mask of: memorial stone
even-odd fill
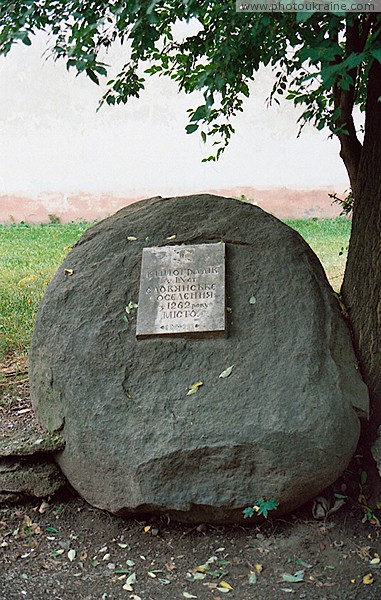
[[[58,270],[48,288],[38,312],[29,358],[31,397],[40,424],[49,431],[60,431],[66,447],[55,453],[55,459],[72,486],[91,504],[119,515],[159,515],[164,513],[182,521],[220,523],[243,522],[243,510],[261,497],[278,501],[277,515],[293,510],[318,494],[342,475],[355,451],[360,433],[360,419],[368,414],[368,394],[357,367],[348,329],[318,258],[297,232],[257,207],[236,200],[207,195],[176,198],[147,200],[131,205],[87,230]],[[215,286],[209,289],[167,291],[169,286]],[[205,294],[205,298],[185,298],[185,294]],[[190,282],[176,281],[176,277],[196,279]],[[167,238],[177,234],[173,247]],[[188,266],[195,273],[179,273]],[[196,311],[196,316],[185,315],[185,310]]]

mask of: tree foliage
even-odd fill
[[[244,100],[251,94],[249,85],[262,65],[273,68],[276,79],[268,100],[278,103],[283,96],[304,107],[299,125],[310,122],[319,129],[326,127],[340,139],[344,160],[354,189],[360,148],[353,119],[353,107],[357,104],[364,111],[367,93],[366,82],[372,61],[381,61],[380,14],[284,13],[236,13],[235,1],[171,0],[56,0],[20,1],[4,0],[0,9],[0,52],[7,54],[13,43],[19,41],[29,45],[35,32],[42,29],[50,34],[50,50],[54,59],[65,59],[67,68],[86,75],[97,84],[102,77],[108,77],[107,90],[101,101],[110,105],[127,102],[128,98],[140,95],[147,75],[166,75],[176,81],[180,89],[188,93],[202,91],[203,102],[189,111],[188,133],[199,130],[204,142],[210,135],[214,141],[215,153],[206,160],[216,160],[224,150],[234,131],[232,117],[243,110]],[[126,46],[126,63],[117,74],[107,63],[107,50],[115,42]],[[178,22],[190,23],[189,34],[178,36]]]

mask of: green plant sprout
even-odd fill
[[[260,498],[255,501],[254,506],[248,507],[243,510],[244,518],[248,518],[254,516],[255,514],[258,516],[263,516],[267,519],[269,511],[276,509],[279,505],[279,502],[274,498],[267,499],[263,498]]]

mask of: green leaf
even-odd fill
[[[138,304],[132,301],[131,300],[125,308],[126,313],[129,315],[130,315],[132,311],[136,310],[138,308]]]
[[[121,574],[119,575],[126,574],[130,573],[130,569],[120,568],[116,568],[114,571],[115,574]]]
[[[313,12],[297,12],[296,15],[296,22],[299,23],[305,22],[310,18],[313,16]]]
[[[376,48],[378,49],[372,49],[370,52],[373,57],[379,62],[381,63],[381,48]]]
[[[198,124],[196,124],[192,123],[192,124],[187,125],[185,129],[187,134],[190,134],[194,132],[198,129]]]
[[[252,517],[255,513],[255,511],[253,507],[248,507],[243,510],[243,512],[244,518],[248,518]]]
[[[255,572],[251,572],[249,575],[249,584],[256,584],[257,582],[257,576]]]
[[[286,573],[282,574],[282,579],[287,582],[290,583],[299,583],[303,581],[304,581],[304,574],[305,574],[304,570],[296,571],[294,575],[288,574]]]
[[[226,378],[230,376],[232,372],[234,365],[232,365],[220,373],[219,378]]]
[[[51,533],[58,533],[58,530],[56,528],[49,526],[48,525],[45,529],[46,532]]]
[[[257,301],[255,296],[254,295],[249,298],[249,303],[253,305],[257,302],[255,301]]]
[[[309,569],[313,567],[313,565],[308,563],[307,563],[301,559],[298,559],[295,561],[297,565],[304,567],[305,569]]]
[[[99,85],[99,80],[97,76],[93,70],[89,68],[87,68],[86,71],[86,73],[91,80],[98,85]]]

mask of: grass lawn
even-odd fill
[[[47,284],[71,247],[91,224],[84,222],[61,225],[53,223],[38,226],[25,224],[0,226],[0,363],[9,352],[27,355],[36,312]],[[332,286],[337,290],[340,288],[346,257],[346,250],[350,234],[351,222],[344,218],[328,219],[293,220],[286,222],[301,234],[314,250],[322,262]]]

